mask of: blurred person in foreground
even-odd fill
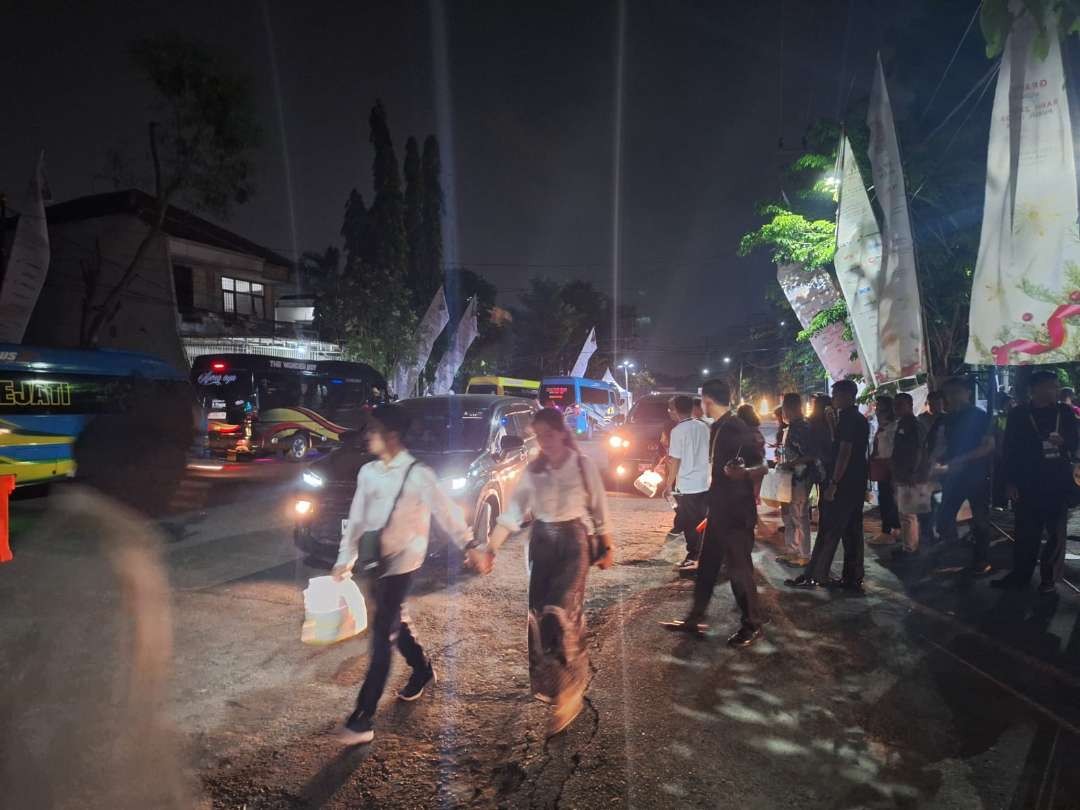
[[[945,409],[944,393],[940,390],[928,392],[925,409],[917,415],[923,436],[923,450],[928,466],[939,458],[942,452],[939,440]],[[940,481],[930,477],[927,483],[931,491],[930,507],[929,511],[919,516],[920,546],[936,542],[936,518],[938,510],[938,503],[934,495],[941,491]]]
[[[687,396],[677,396],[672,399],[672,409],[679,421],[672,430],[664,491],[665,498],[673,494],[676,503],[675,532],[684,535],[687,555],[678,568],[680,573],[690,574],[697,570],[702,540],[698,528],[708,513],[709,429],[704,422],[692,417],[692,399]]]
[[[973,386],[969,378],[955,377],[947,380],[943,387],[947,403],[947,413],[942,420],[935,446],[940,443],[939,462],[933,466],[932,473],[942,482],[942,501],[937,517],[938,534],[942,540],[958,541],[957,516],[964,501],[969,503],[972,515],[971,531],[974,542],[969,572],[976,575],[986,575],[992,570],[988,557],[991,531],[990,516],[990,478],[994,449],[991,419],[988,414],[973,404]]]
[[[75,440],[77,481],[54,489],[39,530],[26,541],[46,548],[44,559],[36,549],[0,567],[0,629],[24,636],[23,653],[0,661],[0,805],[13,808],[194,808],[194,792],[178,735],[167,718],[166,704],[173,640],[168,577],[160,555],[164,540],[151,517],[163,515],[185,472],[187,452],[194,438],[193,405],[153,382],[136,380],[110,404],[115,412],[97,415]]]
[[[767,471],[763,453],[764,441],[760,432],[735,415],[730,406],[731,394],[727,382],[713,379],[702,385],[702,398],[708,415],[714,419],[710,435],[711,482],[708,494],[709,514],[694,592],[691,610],[684,620],[668,624],[675,629],[699,634],[704,628],[703,622],[722,565],[726,566],[733,594],[741,615],[740,629],[728,638],[729,647],[746,647],[756,642],[762,635],[752,556],[757,515],[755,491]]]
[[[1076,417],[1080,417],[1080,404],[1077,403],[1077,398],[1076,393],[1072,387],[1061,387],[1059,394],[1059,401],[1071,409]]]
[[[1030,379],[1030,403],[1016,407],[1009,413],[1004,442],[1004,469],[998,472],[1004,480],[1009,499],[1014,503],[1016,540],[1013,549],[1013,568],[1008,575],[991,583],[995,588],[1022,589],[1028,586],[1038,560],[1041,576],[1040,593],[1053,593],[1064,572],[1068,512],[1073,500],[1075,489],[1072,466],[1078,444],[1077,420],[1067,403],[1057,401],[1059,382],[1055,371],[1041,370],[1033,373]]]
[[[929,499],[927,480],[927,460],[923,427],[913,411],[913,401],[910,394],[901,392],[894,398],[895,428],[892,455],[890,461],[892,477],[896,490],[900,529],[901,547],[894,550],[893,557],[900,560],[909,559],[918,552],[920,537],[920,512],[924,511],[924,502]]]
[[[878,536],[867,541],[871,545],[890,545],[895,543],[897,534],[901,527],[890,460],[892,455],[895,436],[896,422],[893,397],[884,395],[876,397],[874,410],[876,427],[873,435],[870,465],[871,480],[877,483],[881,531]]]
[[[832,451],[832,469],[827,471],[829,476],[822,490],[822,508],[821,523],[809,564],[803,574],[784,582],[790,587],[807,588],[836,585],[857,594],[863,593],[864,562],[863,508],[868,477],[868,462],[869,424],[856,405],[857,385],[851,379],[835,382],[832,389],[833,403],[837,411],[837,420]],[[831,566],[841,540],[844,548],[843,572],[841,581],[834,583],[831,578]]]
[[[361,467],[337,559],[331,575],[340,580],[351,575],[359,556],[361,537],[375,532],[378,558],[369,667],[353,711],[337,734],[344,745],[369,744],[374,738],[374,717],[390,672],[392,651],[395,645],[411,668],[410,678],[398,694],[399,701],[414,702],[437,680],[435,669],[412,629],[405,603],[413,577],[426,559],[432,515],[457,544],[466,550],[470,561],[477,559],[471,531],[460,507],[444,493],[433,470],[413,458],[405,446],[411,419],[401,406],[390,404],[374,409],[368,430],[368,449],[377,458]]]
[[[792,497],[790,502],[781,506],[784,527],[785,553],[777,558],[780,563],[795,567],[804,567],[808,564],[812,549],[810,509],[810,492],[813,486],[822,480],[824,446],[818,442],[814,430],[804,416],[801,396],[797,393],[784,394],[782,408],[784,421],[787,425],[779,455],[781,460],[777,468],[792,472]]]
[[[614,563],[614,549],[605,490],[599,471],[590,458],[578,450],[574,437],[557,411],[542,410],[534,415],[533,428],[541,453],[528,467],[481,553],[475,567],[482,573],[490,573],[498,550],[512,532],[518,532],[529,515],[533,518],[528,546],[528,656],[532,693],[539,701],[555,705],[548,729],[550,736],[565,730],[582,711],[584,694],[590,678],[585,635],[584,599],[588,571],[592,564],[605,571]]]

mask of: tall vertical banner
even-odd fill
[[[1052,12],[1045,15],[1047,55],[1041,60],[1033,48],[1037,26],[1026,10],[1015,21],[1004,48],[996,88],[990,129],[983,223],[971,297],[969,341],[965,358],[967,363],[1001,365],[1072,363],[1080,359],[1080,238],[1077,228],[1078,212],[1074,144],[1056,18]]]
[[[822,268],[807,271],[801,264],[777,265],[777,280],[803,329],[807,329],[817,314],[835,305],[841,296],[827,271]],[[863,372],[858,359],[856,346],[852,341],[844,338],[844,324],[835,323],[810,338],[811,345],[830,378],[837,380],[845,379]]]
[[[871,91],[867,124],[870,132],[869,153],[876,196],[883,213],[882,261],[878,302],[877,324],[878,364],[873,370],[876,383],[888,382],[914,376],[925,371],[923,324],[914,249],[906,191],[894,121],[879,53],[876,72]]]
[[[437,368],[431,393],[436,395],[450,393],[455,377],[463,362],[469,348],[478,335],[477,302],[475,297],[470,300],[447,349]]]
[[[598,346],[595,327],[593,327],[589,333],[570,374],[573,377],[585,377],[589,362],[592,356],[597,350]]]
[[[416,395],[420,373],[426,365],[435,342],[449,321],[449,313],[444,288],[440,287],[430,304],[418,327],[414,361],[409,364],[400,362],[395,366],[392,376],[391,385],[393,393],[401,399]]]
[[[837,220],[837,246],[834,262],[837,278],[848,308],[851,323],[867,383],[877,382],[875,371],[881,367],[881,354],[878,342],[878,309],[881,269],[882,247],[878,225],[849,139],[846,134],[842,137],[838,167],[840,175],[839,202]]]
[[[21,343],[47,275],[50,258],[50,247],[45,210],[45,200],[48,195],[44,169],[44,152],[40,156],[23,209],[20,213],[0,292],[0,343]]]

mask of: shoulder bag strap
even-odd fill
[[[401,498],[409,476],[412,470],[419,462],[414,460],[407,469],[403,477],[402,483],[395,497],[384,528],[388,527]]]
[[[586,507],[590,517],[593,521],[595,527],[595,516],[592,509],[592,493],[586,473],[582,454],[578,451],[577,456],[577,463],[579,471],[586,494]]]

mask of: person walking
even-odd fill
[[[777,561],[793,567],[804,567],[810,562],[811,546],[810,492],[812,487],[823,479],[823,446],[817,442],[814,430],[803,414],[802,399],[798,393],[789,393],[784,395],[782,402],[783,420],[787,426],[780,452],[779,469],[791,472],[793,478],[790,502],[781,506],[785,540],[785,554],[777,557]]]
[[[830,570],[838,545],[843,541],[844,555],[842,579],[836,584],[847,590],[862,594],[864,571],[863,506],[865,499],[868,470],[867,452],[869,439],[869,424],[856,405],[857,387],[852,380],[840,380],[832,387],[833,403],[837,411],[837,422],[832,455],[834,460],[829,479],[822,492],[822,507],[821,524],[808,566],[803,574],[784,582],[790,587],[807,588],[833,585]]]
[[[672,408],[679,422],[671,431],[669,456],[664,487],[665,498],[673,494],[676,502],[675,526],[674,531],[683,535],[686,543],[686,557],[678,567],[679,573],[690,574],[697,570],[701,547],[701,539],[698,527],[706,517],[708,511],[709,443],[709,429],[702,420],[693,418],[693,400],[687,396],[675,396],[672,401]]]
[[[901,546],[893,551],[894,560],[910,560],[918,551],[920,539],[920,513],[926,510],[930,494],[926,481],[927,465],[923,427],[913,411],[913,401],[910,394],[901,392],[894,398],[895,429],[890,463],[893,483],[896,489],[898,514],[900,526]]]
[[[991,583],[996,588],[1021,589],[1028,587],[1038,559],[1041,577],[1040,593],[1052,594],[1063,577],[1067,532],[1067,521],[1074,490],[1072,463],[1078,444],[1077,421],[1069,404],[1058,401],[1059,383],[1056,373],[1047,369],[1033,372],[1030,379],[1031,404],[1020,405],[1010,411],[1005,431],[1003,476],[1008,496],[1015,506],[1015,539],[1012,570],[1008,575]],[[1041,545],[1045,533],[1046,543]]]
[[[767,471],[763,453],[764,440],[759,431],[750,427],[732,411],[730,387],[726,381],[711,379],[702,386],[702,399],[708,416],[714,419],[710,435],[711,482],[708,494],[709,515],[690,612],[684,620],[667,624],[674,629],[697,633],[704,629],[703,621],[722,565],[726,566],[733,594],[741,615],[740,628],[727,639],[728,646],[747,648],[761,637],[761,623],[753,567],[752,553],[757,515],[755,489]]]
[[[917,416],[924,438],[924,453],[926,462],[929,466],[941,456],[940,442],[938,440],[945,410],[944,394],[939,389],[928,393],[925,410]],[[941,491],[940,482],[930,477],[927,482],[931,495],[928,512],[919,515],[920,547],[938,541],[936,534],[936,518],[938,510],[937,494]],[[929,468],[926,473],[929,477]]]
[[[873,436],[870,466],[870,479],[878,484],[879,511],[881,520],[881,533],[867,542],[872,545],[890,545],[895,543],[897,533],[900,528],[900,521],[890,463],[896,427],[893,397],[882,395],[875,399],[876,429]]]
[[[374,611],[371,627],[371,651],[368,669],[354,709],[337,736],[346,745],[368,744],[374,739],[374,717],[390,672],[392,647],[396,646],[412,669],[408,682],[398,694],[398,699],[411,702],[421,697],[427,687],[437,682],[434,668],[411,625],[404,605],[413,576],[426,559],[431,519],[433,513],[443,530],[466,551],[474,564],[480,559],[472,543],[472,532],[458,506],[444,493],[432,469],[418,463],[405,446],[410,419],[402,407],[391,403],[374,409],[368,428],[368,450],[377,458],[361,467],[332,576],[339,581],[351,575],[360,553],[361,540],[366,534],[378,559],[377,576],[374,587]]]
[[[942,481],[942,501],[937,517],[938,534],[944,540],[958,540],[957,515],[964,501],[969,503],[972,515],[973,552],[969,572],[976,575],[983,575],[992,571],[988,556],[990,544],[990,477],[994,447],[991,419],[986,412],[973,405],[973,385],[967,378],[955,377],[947,380],[943,388],[949,410],[942,421],[938,441],[942,442],[940,463],[934,465],[933,474]]]
[[[609,569],[614,561],[614,545],[610,532],[607,501],[600,473],[594,463],[579,450],[560,413],[544,409],[534,415],[532,426],[540,447],[540,456],[530,464],[480,554],[477,568],[482,574],[491,572],[497,551],[512,532],[519,531],[529,514],[533,519],[528,549],[529,571],[528,659],[532,693],[538,700],[555,705],[549,728],[551,736],[567,728],[580,713],[590,674],[585,640],[584,595],[589,566]]]

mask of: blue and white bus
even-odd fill
[[[147,355],[111,350],[76,350],[41,348],[0,343],[0,475],[15,475],[17,488],[71,477],[75,474],[74,443],[83,429],[99,413],[123,413],[128,394],[139,379],[153,384],[163,396],[194,404],[193,391],[186,375],[163,361]]]
[[[620,399],[618,389],[613,384],[599,380],[577,377],[546,377],[541,382],[539,398],[542,405],[549,405],[562,411],[570,428],[579,436],[590,439],[595,432],[607,430],[613,426],[619,410]]]

